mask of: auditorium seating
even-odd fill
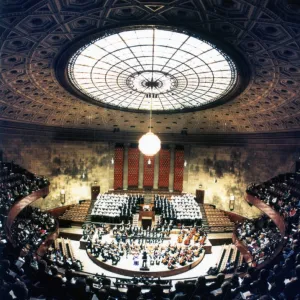
[[[18,216],[15,220],[12,227],[11,233],[12,239],[14,244],[20,247],[26,247],[27,250],[36,250],[39,246],[51,232],[55,230],[56,224],[54,218],[50,214],[46,213],[35,207],[27,206]]]
[[[72,268],[75,270],[82,270],[83,266],[80,260],[76,259],[74,251],[70,239],[59,238],[54,241],[53,246],[48,248],[48,250],[45,256],[45,260],[60,267],[68,268]]]
[[[267,258],[272,256],[281,241],[280,233],[277,227],[270,218],[265,215],[261,217],[253,220],[247,220],[237,226],[236,231],[238,239],[244,243],[247,247],[251,254],[253,263],[258,265],[264,262]]]
[[[260,199],[278,211],[280,216],[285,219],[287,225],[286,236],[286,242],[280,255],[276,257],[272,264],[266,265],[267,269],[259,271],[251,267],[247,269],[246,265],[244,276],[239,279],[235,276],[224,281],[224,277],[220,272],[217,277],[207,278],[201,276],[187,282],[183,282],[176,286],[176,291],[180,289],[180,285],[186,290],[192,291],[192,295],[198,295],[205,299],[216,299],[213,295],[217,295],[221,291],[221,296],[226,295],[227,299],[231,299],[242,294],[249,293],[255,300],[264,295],[272,296],[275,300],[280,293],[284,294],[283,299],[297,299],[296,294],[299,287],[300,271],[299,221],[299,206],[297,174],[290,174],[269,181],[261,185],[255,185],[249,188],[248,192]],[[3,248],[0,242],[0,249],[4,250],[2,257],[6,259],[1,261],[1,276],[2,284],[0,288],[0,299],[11,299],[8,293],[15,293],[19,299],[27,299],[31,297],[62,299],[91,299],[95,295],[99,299],[106,299],[109,295],[111,298],[136,299],[143,290],[146,299],[153,299],[153,295],[161,294],[173,284],[172,280],[168,281],[143,277],[129,279],[126,283],[119,278],[110,278],[100,275],[93,275],[79,271],[75,272],[65,267],[59,270],[66,276],[65,284],[58,275],[58,269],[51,265],[47,265],[42,259],[37,263],[31,255],[27,255],[21,267],[16,263],[17,258],[7,247]],[[221,252],[217,271],[227,272],[227,266],[240,264],[241,256],[234,246],[226,245]],[[11,193],[11,186],[3,185],[1,193],[7,196],[6,189]],[[69,242],[64,242],[65,246],[61,248],[72,258],[72,251],[65,245]],[[164,299],[174,299],[174,294],[169,291],[164,294]],[[1,224],[5,224],[5,216],[2,212],[0,216]],[[40,186],[36,183],[30,191],[31,194]],[[116,288],[122,285],[127,289],[123,292]],[[1,241],[3,241],[4,233],[0,226]],[[272,202],[274,195],[281,198]],[[46,272],[49,267],[52,275]],[[28,219],[32,214],[27,214]],[[14,204],[19,200],[13,200]],[[279,270],[281,276],[277,276]],[[213,280],[208,284],[208,280]]]
[[[214,273],[214,274],[211,275],[215,275],[220,272],[225,273],[232,273],[241,265],[243,261],[242,256],[236,246],[232,244],[228,245],[223,245],[220,254],[219,258],[218,258]]]
[[[47,179],[42,177],[36,176],[33,174],[22,168],[18,165],[13,163],[6,163],[0,162],[0,213],[7,214],[12,205],[19,200],[33,192],[38,190],[50,184]]]
[[[91,203],[91,201],[89,200],[85,200],[81,202],[81,203],[73,205],[71,208],[66,211],[65,212],[62,216],[59,216],[59,219],[62,220],[76,222],[81,223],[85,222]]]
[[[229,232],[233,231],[234,227],[234,223],[230,221],[230,219],[226,216],[224,212],[218,209],[217,209],[212,205],[208,204],[204,204],[205,213],[209,228],[211,232]]]

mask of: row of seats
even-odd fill
[[[226,216],[224,212],[218,209],[217,209],[213,206],[208,204],[204,204],[204,208],[209,228],[210,227],[210,232],[215,232],[232,231],[234,228],[234,223],[230,221],[230,219]]]
[[[91,201],[89,200],[85,200],[78,204],[72,205],[70,209],[66,210],[62,216],[59,216],[59,219],[62,220],[70,221],[75,222],[85,222],[91,203]]]
[[[49,247],[44,259],[50,264],[60,267],[67,268],[65,269],[71,268],[77,271],[82,270],[83,268],[82,262],[75,257],[75,254],[72,245],[71,241],[69,239],[59,238],[54,241],[52,247]]]

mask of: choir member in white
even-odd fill
[[[189,194],[184,194],[186,195],[171,196],[171,203],[174,209],[176,214],[176,218],[180,223],[190,225],[194,223],[201,223],[202,217],[202,213],[201,213],[199,204],[195,201],[195,197],[193,195]]]
[[[140,203],[142,196],[138,195],[116,194],[98,194],[96,202],[95,200],[94,206],[91,213],[93,222],[94,221],[113,223],[119,223],[122,221],[130,221],[132,218],[132,214],[135,213],[136,205],[138,203]]]

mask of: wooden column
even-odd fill
[[[170,165],[169,182],[169,192],[173,192],[174,190],[174,165],[175,159],[175,145],[170,145]]]
[[[188,189],[188,181],[190,158],[190,146],[184,146],[184,158],[187,164],[186,165],[184,168],[183,185],[183,192],[191,192]]]
[[[141,151],[140,153],[139,162],[139,174],[138,189],[143,189],[143,185],[144,169],[144,156]]]
[[[115,152],[114,154],[115,148],[115,143],[109,143],[109,149],[108,166],[108,174],[109,184],[108,188],[109,190],[113,190],[114,188],[114,168]]]
[[[128,150],[129,144],[127,143],[125,144],[124,145],[124,158],[123,175],[123,190],[127,190],[128,188]]]
[[[156,189],[157,191],[158,187],[159,171],[159,152],[155,155],[154,164],[155,164],[154,167],[154,180],[153,189]]]

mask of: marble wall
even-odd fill
[[[256,216],[260,212],[255,208],[250,206],[244,201],[246,188],[251,183],[265,181],[281,173],[290,172],[294,172],[297,153],[292,150],[284,149],[279,149],[275,146],[271,148],[259,146],[261,147],[192,147],[190,151],[185,179],[186,181],[184,185],[187,192],[194,193],[196,189],[201,189],[205,190],[205,202],[211,203],[224,210],[229,210],[229,199],[230,195],[234,195],[235,199],[235,207],[234,212],[250,217]]]
[[[76,203],[80,200],[85,199],[90,199],[92,185],[100,185],[101,192],[107,192],[110,187],[111,173],[112,168],[110,151],[108,143],[88,142],[52,141],[45,139],[29,139],[5,137],[1,138],[0,147],[3,151],[4,159],[6,161],[12,160],[34,173],[46,176],[50,182],[50,193],[46,199],[39,200],[34,204],[44,209],[54,208],[61,205],[60,198],[61,190],[65,190],[65,195],[66,205]]]
[[[51,183],[50,193],[46,199],[37,201],[36,205],[46,209],[60,206],[60,192],[63,188],[66,192],[66,204],[76,203],[81,199],[90,199],[90,189],[92,185],[100,185],[102,192],[106,192],[113,187],[113,166],[111,162],[113,151],[108,142],[57,141],[46,137],[33,138],[2,134],[0,138],[0,147],[3,151],[5,161],[13,160],[32,172],[48,177]],[[244,200],[246,187],[252,182],[262,182],[281,173],[294,171],[297,154],[294,150],[286,148],[254,146],[238,147],[212,146],[214,147],[193,146],[185,153],[187,164],[184,174],[184,192],[195,193],[195,189],[205,189],[205,202],[214,204],[219,208],[229,211],[229,195],[235,195],[235,212],[250,217],[258,215],[259,211],[253,207],[249,206]]]

